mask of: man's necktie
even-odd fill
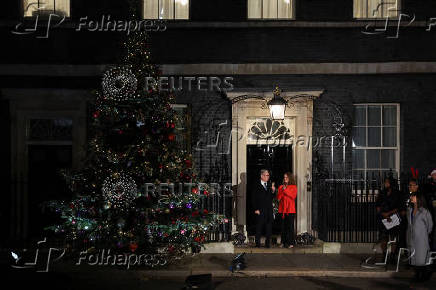
[[[263,185],[265,189],[266,191],[267,189],[266,183],[263,183]]]

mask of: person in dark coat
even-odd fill
[[[429,268],[426,264],[428,260],[430,248],[429,243],[429,235],[433,227],[433,222],[430,213],[426,208],[426,201],[424,195],[420,192],[415,192],[411,194],[410,201],[411,205],[407,212],[408,225],[407,236],[407,241],[408,247],[411,253],[410,263],[415,269],[415,281],[422,281],[427,280],[431,277],[431,272]],[[414,180],[409,182],[415,182]]]
[[[260,247],[260,240],[262,232],[265,228],[266,235],[265,247],[269,248],[271,241],[270,241],[272,232],[273,212],[273,199],[275,196],[275,190],[274,184],[270,185],[269,182],[270,175],[268,170],[262,169],[260,173],[260,180],[256,182],[252,186],[252,204],[256,218],[256,233],[255,237],[256,247]]]
[[[387,241],[395,239],[399,244],[399,234],[400,226],[396,226],[388,230],[387,230],[382,221],[383,219],[387,219],[390,223],[391,215],[397,214],[400,218],[400,213],[403,208],[402,203],[402,199],[400,194],[396,188],[394,179],[389,178],[385,178],[384,187],[381,191],[377,198],[376,203],[377,218],[379,227],[380,237],[380,243],[384,254],[387,249]],[[397,248],[395,243],[391,252],[395,253]]]

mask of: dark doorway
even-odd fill
[[[274,146],[276,147],[265,145],[247,145],[247,193],[246,206],[247,230],[249,235],[254,235],[255,231],[255,219],[251,203],[251,194],[250,185],[260,181],[260,170],[264,168],[270,170],[270,181],[275,182],[276,188],[283,182],[283,174],[288,171],[293,172],[292,167],[292,146]],[[281,225],[280,220],[276,216],[273,226],[273,234],[279,234]]]
[[[45,201],[67,199],[71,196],[70,191],[67,186],[59,171],[63,169],[71,168],[72,164],[72,145],[29,145],[28,149],[29,155],[28,161],[29,163],[28,210],[28,235],[29,241],[37,240],[49,236],[50,232],[46,232],[42,229],[47,226],[57,223],[57,217],[54,213],[42,211],[41,203]]]

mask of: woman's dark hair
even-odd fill
[[[413,178],[412,177],[409,181],[409,183],[412,182],[416,184],[417,186],[418,184],[418,183],[417,179]]]
[[[417,206],[419,208],[427,208],[427,205],[426,200],[423,193],[421,192],[415,192],[414,194],[413,192],[411,196],[416,196]]]
[[[284,175],[288,176],[289,180],[289,183],[287,184],[283,179],[283,184],[287,185],[296,185],[296,180],[294,175],[290,172],[285,172]]]

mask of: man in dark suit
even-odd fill
[[[260,173],[260,180],[252,185],[252,203],[255,215],[256,215],[256,235],[255,237],[256,247],[260,247],[260,240],[263,228],[265,228],[266,234],[266,238],[265,247],[269,248],[272,231],[273,213],[273,208],[272,203],[275,196],[275,188],[273,183],[272,187],[268,182],[270,177],[269,171],[263,168]]]

